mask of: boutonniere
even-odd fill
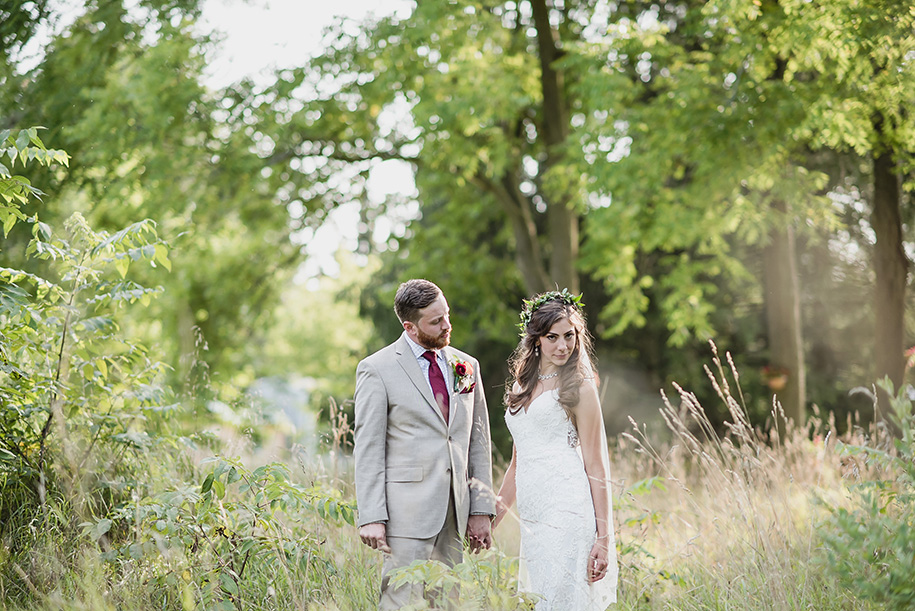
[[[454,392],[458,392],[464,394],[471,392],[475,386],[474,372],[472,366],[469,362],[460,360],[453,357],[450,362],[454,376]]]

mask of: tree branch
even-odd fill
[[[527,291],[532,294],[546,290],[550,285],[547,271],[543,264],[543,257],[533,216],[531,204],[521,192],[511,174],[506,172],[498,183],[483,174],[478,172],[470,181],[482,190],[491,193],[501,205],[511,225],[516,244],[515,259],[524,280]]]

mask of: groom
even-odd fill
[[[450,566],[461,562],[463,535],[473,552],[491,546],[491,516],[495,515],[488,414],[477,360],[449,346],[451,328],[448,304],[440,289],[430,281],[415,279],[401,284],[396,294],[394,309],[405,331],[397,341],[359,362],[355,394],[355,479],[361,540],[372,548],[385,552],[382,573],[380,609],[395,609],[422,599],[422,586],[388,587],[390,569],[406,566],[417,560],[439,560]]]

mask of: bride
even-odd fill
[[[537,610],[586,610],[603,611],[616,600],[617,567],[610,495],[607,443],[591,359],[591,340],[586,328],[579,296],[573,296],[566,290],[543,293],[525,301],[521,317],[522,338],[509,363],[514,382],[505,397],[507,408],[505,419],[514,441],[512,458],[499,491],[495,528],[501,521],[516,500],[521,524],[521,590],[538,595]]]

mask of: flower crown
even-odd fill
[[[520,321],[518,325],[522,338],[525,335],[527,326],[530,322],[534,313],[547,302],[553,300],[558,301],[566,305],[574,306],[580,310],[583,305],[581,299],[581,295],[574,295],[569,292],[567,288],[563,288],[562,291],[549,291],[536,296],[531,299],[524,299],[522,311],[520,313]]]

